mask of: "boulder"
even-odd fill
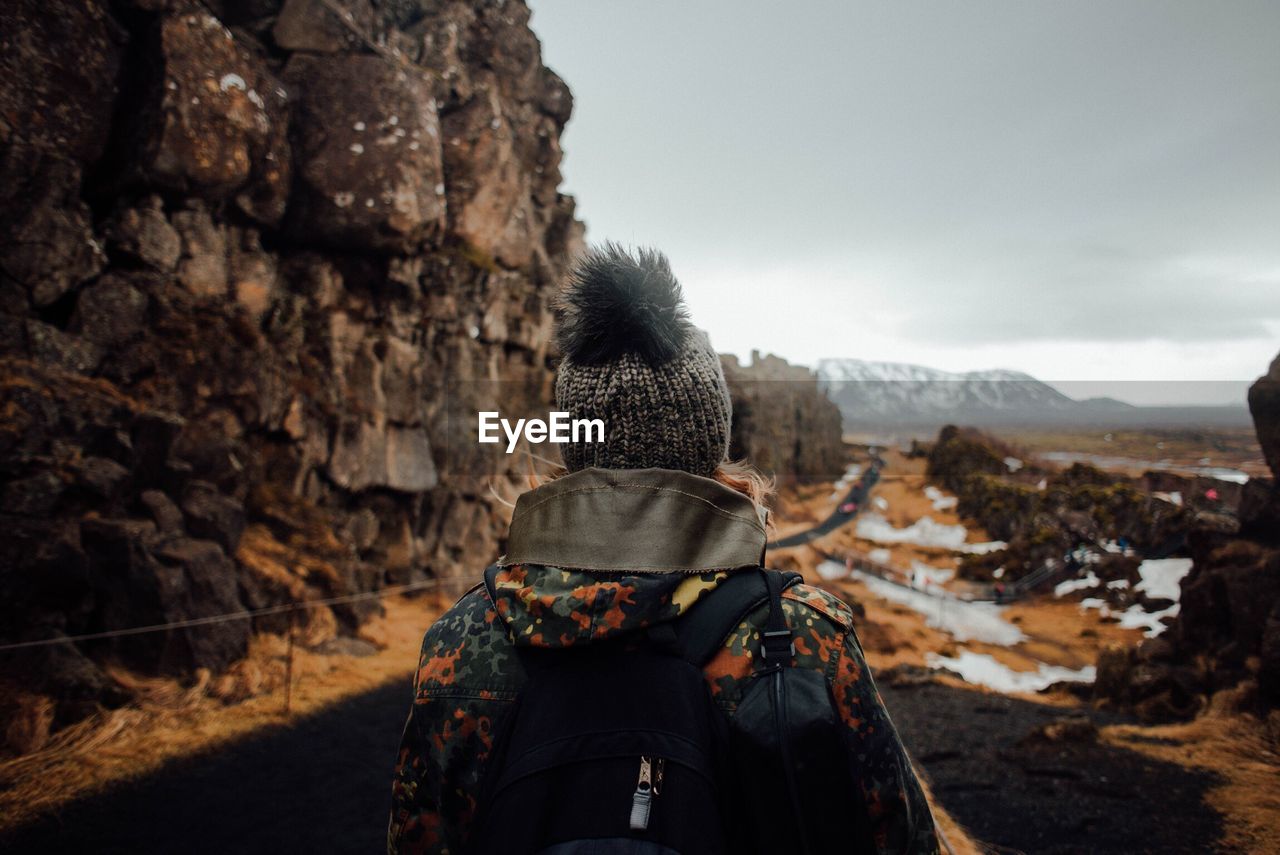
[[[107,275],[82,290],[78,296],[72,327],[87,340],[108,349],[122,345],[140,335],[144,330],[148,305],[147,296],[120,277]]]
[[[184,533],[184,522],[183,513],[168,495],[161,490],[145,490],[139,497],[140,502],[150,514],[159,532],[168,535],[178,535]]]
[[[1280,600],[1277,600],[1271,610],[1264,628],[1260,652],[1260,660],[1258,674],[1259,689],[1264,701],[1274,708],[1280,708]]]
[[[287,130],[287,91],[256,57],[243,48],[223,24],[207,12],[194,10],[165,17],[160,26],[156,106],[139,114],[137,170],[149,185],[217,200],[233,198],[244,213],[266,224],[277,223],[283,214],[288,195],[290,166]]]
[[[94,622],[104,630],[163,624],[244,611],[238,595],[235,566],[216,542],[182,537],[159,537],[152,521],[124,519],[85,519],[81,524],[81,541],[92,563],[91,577],[100,603]],[[189,674],[197,668],[221,669],[247,653],[250,626],[248,619],[236,619],[153,633],[125,636],[111,640],[107,645],[134,667],[152,673]]]
[[[420,348],[398,338],[390,337],[382,344],[384,353],[380,381],[385,402],[387,418],[395,423],[408,426],[420,425],[423,421],[424,411],[423,366],[424,358]]]
[[[235,566],[219,546],[211,541],[181,538],[168,541],[156,548],[154,553],[159,562],[155,578],[165,621],[169,622],[243,612],[239,598]],[[233,619],[164,633],[159,668],[166,672],[184,674],[199,668],[221,669],[247,654],[251,625],[248,619]]]
[[[98,0],[7,0],[0,8],[0,32],[5,33],[0,53],[0,77],[7,82],[0,90],[0,149],[15,145],[28,146],[80,164],[93,164],[102,153],[107,142],[126,37],[124,30],[110,17],[109,4]],[[28,205],[31,198],[19,195],[25,188],[8,184],[0,187],[6,204],[19,197]]]
[[[116,461],[109,458],[96,456],[85,456],[78,461],[75,468],[77,483],[97,497],[109,502],[116,500],[124,491],[129,483],[130,473],[128,469]]]
[[[128,693],[117,684],[60,630],[45,627],[30,634],[29,640],[48,640],[61,642],[9,653],[10,661],[4,663],[4,670],[24,675],[23,688],[51,698],[55,709],[52,725],[64,725],[82,719],[104,704],[110,707],[118,706],[128,698]]]
[[[406,492],[421,492],[436,486],[438,478],[426,432],[420,428],[380,427],[362,420],[354,428],[342,431],[336,436],[327,470],[336,483],[348,490],[357,491],[379,486]]]
[[[182,241],[165,216],[161,199],[157,196],[150,196],[139,205],[126,208],[117,213],[107,225],[105,231],[110,252],[131,262],[162,272],[169,272],[174,269],[181,255]]]
[[[290,51],[305,51],[311,53],[336,53],[344,51],[358,52],[363,46],[360,33],[369,34],[372,30],[374,19],[373,9],[368,0],[346,0],[337,11],[332,4],[327,4],[321,0],[285,0],[272,29],[272,37],[278,47]]]
[[[41,156],[18,176],[5,175],[10,169],[0,169],[0,180],[9,179],[0,191],[5,204],[0,207],[0,265],[5,272],[4,280],[22,285],[30,304],[40,308],[51,306],[81,283],[98,274],[106,263],[105,253],[93,234],[91,213],[79,196],[81,177],[78,165]]]
[[[1266,461],[1272,472],[1274,478],[1280,481],[1280,354],[1271,364],[1266,374],[1258,378],[1250,388],[1248,394],[1248,402],[1256,433]]]
[[[29,319],[24,326],[28,352],[32,359],[40,364],[78,373],[92,373],[104,359],[102,349],[93,342],[64,332],[48,324]]]
[[[191,481],[187,486],[182,499],[182,512],[186,522],[186,528],[196,537],[216,541],[229,554],[234,554],[246,525],[245,510],[242,503],[218,492],[214,485],[201,481]]]
[[[1277,486],[1277,482],[1270,479],[1251,478],[1243,487],[1238,514],[1241,535],[1252,539],[1276,543],[1280,543],[1280,490]]]
[[[43,516],[51,513],[65,491],[66,485],[60,477],[52,471],[45,470],[36,472],[28,476],[8,481],[0,492],[0,510],[7,514],[26,516]]]
[[[296,54],[289,60],[284,77],[299,93],[294,113],[297,181],[288,224],[290,232],[301,239],[330,243],[356,250],[410,252],[441,233],[445,212],[444,169],[441,158],[440,131],[432,85],[424,72],[410,67],[398,67],[375,55],[321,55]]]
[[[445,138],[444,162],[448,178],[449,230],[469,247],[474,260],[490,266],[497,263],[514,268],[524,267],[532,258],[536,221],[533,210],[531,179],[522,160],[511,126],[503,115],[503,103],[494,88],[485,88],[463,107],[446,115],[442,126]]]
[[[182,251],[177,272],[178,282],[194,295],[203,298],[224,297],[227,293],[229,277],[226,227],[215,224],[207,209],[195,202],[187,210],[176,213],[173,218],[173,224],[181,239]]]

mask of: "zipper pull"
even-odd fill
[[[630,819],[630,829],[634,831],[642,831],[648,828],[652,800],[654,793],[652,777],[652,765],[650,758],[641,756],[640,762],[639,776],[636,789],[633,795]]]

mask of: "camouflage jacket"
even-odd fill
[[[459,853],[464,851],[488,756],[503,715],[511,709],[525,679],[516,646],[558,648],[591,643],[673,619],[693,607],[731,571],[758,565],[766,535],[751,501],[709,479],[665,470],[585,470],[565,477],[523,495],[518,501],[493,598],[482,585],[465,595],[425,634],[414,685],[414,697],[397,758],[388,839],[388,853]],[[873,825],[872,836],[881,852],[937,852],[937,841],[928,805],[866,665],[848,606],[830,594],[803,584],[784,592],[784,613],[795,634],[795,666],[824,672],[847,730],[844,744],[832,748],[845,754]],[[755,664],[767,607],[747,616],[703,670],[714,701],[731,716]]]

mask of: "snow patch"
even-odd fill
[[[942,586],[956,575],[954,570],[936,568],[918,561],[913,561],[911,572],[913,587],[924,589],[929,585]]]
[[[998,541],[983,543],[965,543],[967,532],[963,525],[948,525],[937,522],[927,515],[906,528],[896,528],[878,513],[868,513],[858,519],[856,534],[860,538],[884,544],[905,543],[925,547],[936,547],[974,554],[983,554],[1005,548],[1006,543]]]
[[[836,561],[823,561],[816,569],[819,576],[826,581],[833,581],[845,578],[850,575],[850,569],[845,565]]]
[[[1180,581],[1191,571],[1193,562],[1191,558],[1167,558],[1165,559],[1147,559],[1140,564],[1138,570],[1142,580],[1135,586],[1135,591],[1142,593],[1151,598],[1178,601],[1180,597]]]
[[[1054,596],[1060,598],[1074,592],[1096,588],[1102,582],[1091,569],[1085,577],[1067,580],[1057,584],[1054,588]]]
[[[247,91],[247,85],[244,79],[240,75],[232,73],[228,73],[223,75],[219,82],[219,87],[221,91],[225,93],[231,88],[235,88],[241,91]]]
[[[1002,617],[1003,607],[990,603],[963,601],[950,594],[928,594],[890,582],[879,577],[854,570],[853,576],[864,584],[876,596],[908,607],[925,617],[927,625],[947,632],[960,641],[974,640],[1002,646],[1010,646],[1025,640],[1026,636],[1018,627],[1005,621]]]
[[[1155,612],[1148,612],[1137,603],[1120,612],[1114,612],[1102,598],[1086,598],[1079,603],[1082,610],[1097,609],[1101,617],[1106,618],[1114,617],[1120,627],[1127,629],[1143,629],[1145,638],[1155,638],[1168,629],[1164,619],[1175,618],[1180,612],[1180,604],[1176,603],[1162,610]]]
[[[931,652],[926,655],[926,662],[931,668],[948,670],[957,673],[967,682],[987,687],[1005,693],[1039,691],[1057,682],[1092,682],[1096,677],[1095,666],[1086,666],[1078,670],[1038,662],[1037,671],[1023,672],[1013,670],[990,655],[961,650],[956,657],[946,657]]]
[[[934,486],[930,485],[925,487],[924,492],[926,497],[932,502],[934,509],[940,511],[954,509],[958,503],[958,498],[954,496],[948,496]]]

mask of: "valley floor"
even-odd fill
[[[1065,852],[1268,852],[1280,835],[1280,757],[1263,721],[1234,709],[1228,692],[1215,697],[1215,706],[1187,725],[1145,726],[1117,714],[1100,711],[1059,685],[1046,692],[997,691],[964,682],[951,671],[926,669],[941,656],[954,660],[966,653],[990,657],[1009,675],[1029,675],[1041,666],[1079,670],[1093,663],[1104,645],[1137,643],[1143,635],[1049,592],[999,609],[1000,619],[1020,629],[1024,637],[1011,645],[953,636],[943,628],[956,625],[951,615],[908,607],[901,596],[887,599],[881,579],[823,578],[817,571],[827,554],[882,552],[878,560],[902,569],[923,565],[938,571],[956,568],[953,551],[905,543],[886,545],[861,538],[852,523],[808,545],[771,554],[770,564],[795,570],[865,610],[858,631],[890,712],[937,804],[967,833],[980,851]],[[964,525],[950,508],[939,509],[927,494],[922,462],[890,451],[871,505],[896,529],[907,528],[927,515],[941,525]],[[781,534],[793,533],[825,517],[833,502],[827,485],[813,485],[786,493],[778,526]],[[965,540],[972,545],[989,539],[984,531],[970,527]],[[948,582],[938,588],[963,589],[963,583]]]
[[[865,609],[859,632],[891,714],[933,795],[934,810],[954,852],[1171,852],[1260,851],[1280,836],[1280,764],[1260,723],[1223,707],[1187,725],[1145,727],[1090,707],[1068,692],[1002,694],[968,684],[952,673],[926,671],[932,656],[985,653],[1013,672],[1030,672],[1039,662],[1076,670],[1093,662],[1100,645],[1141,637],[1069,602],[1047,598],[1019,602],[1000,613],[1027,636],[1012,646],[957,639],[911,608],[882,598],[857,579],[822,580],[815,571],[823,557],[813,545],[770,556],[773,566],[791,566]],[[155,680],[142,707],[115,711],[62,734],[41,752],[0,765],[0,850],[8,852],[160,852],[377,851],[383,843],[392,762],[409,697],[408,683],[421,633],[449,602],[438,597],[388,600],[386,613],[362,633],[382,649],[368,656],[297,654],[292,716],[283,715],[283,639],[267,635],[256,640],[253,654],[238,671],[248,698],[229,706],[208,696],[204,689]],[[907,526],[927,513],[946,525],[961,522],[927,498],[918,464],[893,457],[876,494],[887,499],[883,515],[895,527]],[[797,530],[827,516],[834,485],[825,483],[785,495],[780,531]],[[889,560],[945,568],[955,563],[948,551],[901,544],[891,547]],[[851,524],[818,541],[817,548],[869,548]],[[982,531],[969,531],[970,543],[987,539]]]

